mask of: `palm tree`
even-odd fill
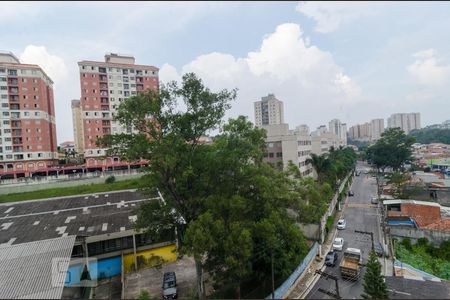
[[[326,155],[321,155],[311,154],[311,158],[307,159],[306,162],[308,164],[312,164],[318,176],[318,181],[322,183],[327,170],[330,168],[330,162]]]

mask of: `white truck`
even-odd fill
[[[362,254],[360,249],[354,248],[347,248],[344,252],[342,262],[341,260],[340,267],[341,277],[344,279],[353,280],[357,281],[359,278],[362,261]]]

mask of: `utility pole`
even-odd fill
[[[374,247],[374,245],[373,232],[369,232],[363,231],[355,230],[355,233],[366,234],[371,236],[371,240],[372,248],[373,252],[375,250]]]
[[[319,276],[324,277],[327,279],[325,280],[331,279],[335,281],[336,289],[336,293],[320,288],[317,290],[332,297],[336,299],[342,299],[339,292],[338,278],[336,276],[323,272],[320,270],[316,270],[315,273],[321,275]]]
[[[274,262],[273,251],[272,249],[271,256],[271,268],[272,284],[272,299],[276,299],[274,297],[275,288],[274,277]]]

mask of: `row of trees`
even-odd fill
[[[319,183],[327,183],[334,186],[341,180],[350,172],[355,169],[356,161],[356,154],[352,148],[345,148],[341,147],[338,149],[331,147],[328,154],[317,155],[315,154],[311,154],[311,158],[307,162],[312,164],[317,174]]]
[[[281,171],[264,162],[265,144],[265,131],[256,127],[243,116],[222,123],[223,116],[236,96],[236,90],[223,90],[217,93],[212,92],[192,73],[183,76],[181,86],[174,82],[162,86],[159,91],[150,91],[128,99],[120,105],[116,118],[121,124],[135,128],[135,133],[106,136],[98,143],[110,149],[108,155],[119,155],[130,160],[142,158],[149,161],[149,172],[143,177],[146,183],[145,192],[153,195],[159,190],[164,196],[165,202],[148,202],[140,205],[136,226],[156,239],[176,226],[180,251],[193,256],[196,262],[199,297],[204,297],[203,270],[208,271],[213,277],[217,290],[231,289],[238,298],[247,291],[240,291],[250,282],[259,283],[270,277],[272,262],[276,279],[286,278],[299,263],[308,250],[305,239],[295,224],[296,220],[288,212],[289,208],[301,213],[305,203],[314,203],[322,196],[314,188],[314,183],[301,178],[297,167]],[[200,137],[215,129],[221,129],[212,146],[200,143]],[[186,108],[179,111],[177,103],[180,99]],[[341,167],[336,167],[335,176],[341,175]]]

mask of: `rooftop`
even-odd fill
[[[444,281],[439,282],[427,280],[423,280],[401,277],[388,276],[385,277],[389,292],[389,298],[392,299],[446,299],[450,298],[450,285],[448,282]]]
[[[62,237],[15,245],[0,247],[0,298],[5,299],[21,298],[30,299],[61,299],[66,275],[72,251],[75,241],[75,236]],[[58,270],[53,269],[53,265],[54,259],[58,259]]]
[[[125,191],[101,193],[87,195],[56,198],[44,200],[37,200],[0,204],[0,244],[12,245],[29,242],[72,235],[94,236],[119,232],[133,229],[133,224],[136,217],[134,211],[142,202],[152,199],[160,199],[145,196],[135,191]]]

